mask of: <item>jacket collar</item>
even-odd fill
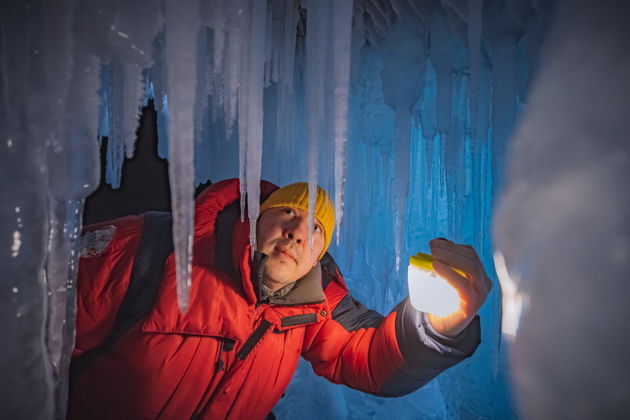
[[[303,277],[298,279],[294,287],[286,295],[277,297],[272,297],[269,303],[280,306],[293,306],[307,304],[319,303],[323,302],[325,298],[322,286],[322,274],[320,264],[318,263]],[[261,287],[264,276],[265,263],[268,257],[267,255],[256,251],[252,262],[251,281],[258,303],[262,299]]]

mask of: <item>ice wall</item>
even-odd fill
[[[3,244],[0,259],[3,272],[2,321],[5,342],[0,355],[3,374],[0,392],[3,415],[12,418],[45,418],[64,417],[68,362],[74,339],[74,280],[76,276],[77,247],[83,198],[97,187],[99,180],[96,124],[98,113],[97,89],[99,77],[99,59],[93,53],[75,54],[79,50],[92,51],[97,39],[90,36],[88,28],[79,24],[73,25],[73,15],[83,10],[69,2],[57,5],[41,2],[3,2],[1,11],[0,108],[2,219],[0,234]]]
[[[8,273],[1,304],[8,338],[22,346],[6,346],[0,354],[9,376],[2,383],[3,406],[17,418],[63,418],[68,361],[73,339],[74,284],[82,201],[98,184],[98,131],[107,136],[107,181],[118,187],[124,158],[133,155],[138,109],[147,95],[154,97],[158,113],[159,154],[169,157],[180,310],[186,311],[188,297],[192,229],[193,183],[239,176],[252,224],[258,209],[258,184],[261,177],[280,184],[301,179],[324,186],[336,197],[339,243],[331,248],[355,296],[367,305],[386,313],[406,294],[406,262],[411,253],[428,250],[428,240],[439,235],[474,245],[490,269],[489,223],[493,197],[501,180],[505,145],[525,95],[548,13],[544,2],[521,0],[391,0],[321,0],[315,1],[275,0],[113,1],[68,0],[52,3],[41,0],[26,3],[2,1],[0,36],[0,139],[4,206],[1,220],[2,266]],[[500,288],[496,286],[482,311],[483,343],[474,357],[411,396],[394,400],[379,399],[319,381],[302,365],[295,383],[277,408],[280,417],[376,418],[389,416],[393,410],[407,418],[509,418],[513,416],[502,357],[500,333]],[[320,398],[304,399],[294,391],[298,388]]]
[[[532,89],[527,109],[515,137],[510,155],[508,178],[494,225],[497,264],[506,293],[506,333],[515,334],[512,363],[519,403],[524,419],[558,419],[627,418],[630,414],[630,388],[627,371],[627,349],[630,344],[630,335],[627,323],[630,315],[628,273],[630,266],[630,196],[628,188],[630,177],[630,120],[630,85],[626,77],[630,72],[630,29],[628,22],[630,7],[627,2],[562,1],[558,3],[557,18],[541,59],[540,73]]]

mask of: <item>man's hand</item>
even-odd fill
[[[430,246],[431,252],[434,259],[433,266],[435,272],[443,278],[453,287],[457,290],[460,300],[458,310],[444,317],[440,317],[433,314],[428,314],[428,318],[431,325],[438,333],[450,337],[456,337],[473,320],[478,310],[484,303],[492,285],[476,252],[471,246],[467,245],[456,244],[446,239],[439,238],[431,241]],[[465,276],[459,274],[452,269],[464,272]]]

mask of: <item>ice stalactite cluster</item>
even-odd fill
[[[327,188],[335,196],[338,241],[331,249],[357,298],[385,313],[405,295],[406,258],[418,251],[426,251],[428,238],[443,236],[475,245],[487,262],[490,245],[487,235],[493,192],[500,183],[505,144],[525,94],[547,14],[544,2],[523,0],[306,0],[268,0],[114,1],[68,0],[51,3],[38,0],[1,3],[1,137],[3,175],[2,260],[12,279],[4,296],[3,314],[10,335],[33,350],[20,360],[16,348],[7,348],[1,360],[14,364],[17,388],[1,395],[24,395],[27,388],[41,404],[27,404],[17,397],[10,406],[21,412],[38,409],[31,418],[63,417],[67,366],[73,339],[73,294],[82,201],[98,184],[98,140],[107,136],[107,182],[118,188],[125,158],[133,156],[139,106],[151,96],[158,112],[159,155],[169,159],[179,306],[185,312],[190,285],[195,184],[238,176],[241,181],[243,215],[249,214],[251,246],[255,249],[255,223],[259,210],[259,182],[262,177],[278,184],[301,180]],[[395,402],[328,388],[338,410],[385,415],[393,406],[456,418],[511,413],[499,361],[499,288],[484,309],[484,344],[474,361],[456,369],[414,396]],[[288,394],[278,409],[295,413],[304,402]],[[472,397],[476,388],[485,390],[484,398]],[[38,366],[38,378],[33,377],[32,366]],[[316,190],[311,188],[311,209]]]

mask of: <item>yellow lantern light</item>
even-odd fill
[[[439,316],[445,316],[456,311],[459,306],[459,297],[457,291],[445,280],[435,273],[432,265],[433,257],[429,254],[419,253],[410,257],[410,262],[408,270],[408,284],[410,299],[414,308],[420,311],[433,314]],[[454,270],[461,275],[464,275],[460,270]]]

